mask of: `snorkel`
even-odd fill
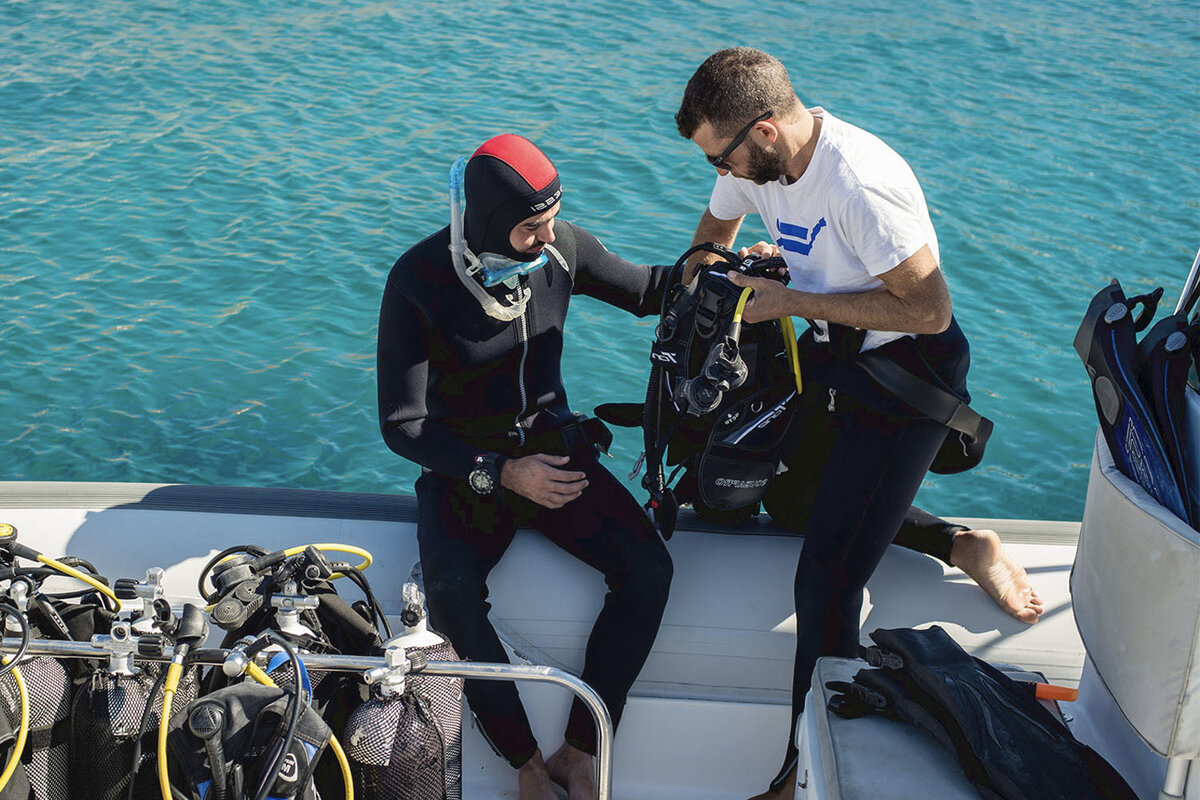
[[[463,227],[463,186],[468,157],[457,158],[451,167],[449,175],[450,215],[450,250],[456,274],[464,285],[481,304],[488,315],[505,322],[521,316],[530,295],[528,287],[505,284],[515,291],[507,297],[512,305],[504,305],[486,289],[501,283],[514,281],[518,276],[527,274],[543,267],[548,262],[544,252],[530,262],[517,261],[494,253],[484,253],[478,257],[467,247]]]

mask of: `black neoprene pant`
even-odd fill
[[[803,533],[805,538],[798,563],[794,587],[797,618],[797,644],[793,678],[791,753],[795,753],[794,731],[818,656],[855,657],[859,640],[859,624],[864,588],[904,519],[947,430],[935,422],[884,416],[838,396],[833,413],[823,404],[830,396],[813,394],[823,400],[815,409],[812,403],[798,415],[797,445],[785,461],[790,468],[775,479],[763,503],[776,521]],[[919,519],[932,529],[937,518]]]
[[[663,542],[630,492],[589,454],[574,458],[567,469],[585,471],[589,484],[580,497],[558,509],[546,509],[508,491],[501,500],[477,497],[466,484],[429,471],[415,483],[419,507],[418,538],[431,626],[450,639],[460,656],[473,661],[506,662],[506,653],[489,619],[487,578],[511,542],[518,527],[530,527],[604,575],[608,590],[587,644],[582,679],[598,691],[617,725],[629,690],[645,662],[658,631],[672,576],[672,562]],[[471,708],[492,744],[515,767],[521,767],[538,748],[514,684],[508,681],[467,681],[464,688]],[[597,746],[592,715],[580,700],[574,700],[564,739],[579,749],[594,754]]]

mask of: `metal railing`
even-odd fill
[[[430,660],[415,673],[478,680],[506,680],[551,683],[567,688],[585,704],[593,716],[597,731],[597,800],[610,800],[612,784],[612,749],[614,733],[611,716],[604,702],[592,687],[579,678],[560,669],[548,666]],[[83,642],[33,639],[29,643],[23,654],[66,658],[105,659],[109,652],[104,646]],[[388,667],[396,662],[384,656],[355,656],[316,654],[303,654],[305,666],[316,669],[358,672]],[[220,666],[225,660],[214,657],[218,652],[228,654],[229,650],[204,649],[196,652],[198,656],[189,663]],[[174,654],[169,645],[150,656],[137,655],[139,661],[170,661]],[[16,653],[22,641],[16,637],[2,637],[0,641],[0,653]]]

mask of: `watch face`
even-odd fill
[[[468,480],[470,487],[479,494],[483,495],[487,495],[491,494],[494,488],[494,483],[489,473],[484,468],[480,467],[469,473]]]

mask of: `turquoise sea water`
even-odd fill
[[[1133,292],[1164,285],[1172,303],[1200,242],[1200,11],[1194,2],[932,0],[924,3],[664,0],[614,3],[270,1],[193,3],[4,1],[0,1],[0,480],[147,481],[297,487],[376,492],[409,491],[418,470],[387,451],[376,432],[374,357],[378,303],[386,271],[402,250],[446,222],[445,175],[451,161],[490,135],[513,130],[537,141],[559,166],[565,188],[564,212],[632,261],[669,262],[686,248],[711,186],[712,170],[674,130],[672,118],[687,77],[717,48],[747,43],[772,52],[786,64],[802,97],[880,135],[910,161],[927,191],[958,316],[973,345],[972,387],[980,409],[998,424],[984,465],[970,474],[928,479],[919,501],[941,514],[1079,518],[1096,421],[1086,377],[1070,343],[1089,298],[1113,276]],[[573,307],[564,367],[575,408],[642,396],[652,325],[584,298]],[[618,432],[613,471],[627,473],[641,446],[636,432]],[[743,232],[744,244],[759,238],[757,223]]]

